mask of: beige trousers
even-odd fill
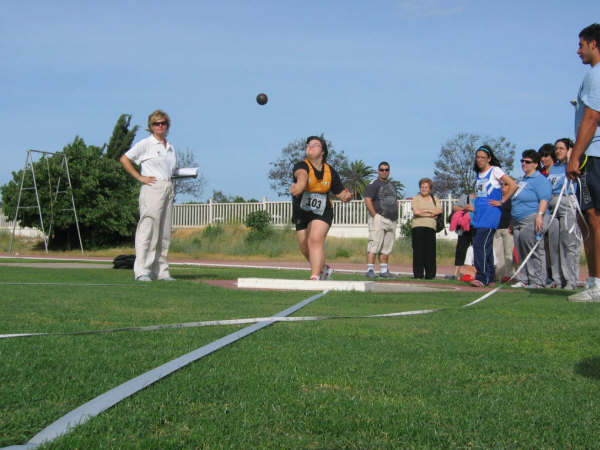
[[[504,277],[508,277],[512,276],[516,267],[514,266],[513,255],[514,242],[513,235],[506,229],[497,229],[494,236],[493,244],[494,252],[496,259],[496,281],[501,281]]]
[[[135,236],[135,243],[136,257],[134,267],[134,274],[136,278],[142,275],[147,275],[154,279],[162,279],[170,276],[168,268],[167,256],[170,244],[173,201],[174,196],[173,183],[169,181],[157,181],[151,185],[142,185],[139,198],[140,217]]]

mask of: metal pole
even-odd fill
[[[12,245],[16,229],[18,214],[23,186],[25,173],[30,155],[29,151],[27,151],[26,156],[26,160],[24,168],[22,173],[22,177],[18,196],[18,200],[15,212],[15,216],[13,224],[13,230],[11,236],[9,247],[9,253],[13,252],[12,251]]]

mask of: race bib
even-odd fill
[[[514,195],[514,197],[517,197],[523,189],[527,186],[527,182],[523,181],[520,181],[518,184],[518,188]]]
[[[478,180],[476,181],[475,190],[475,195],[480,198],[483,197],[487,197],[487,192],[486,188],[487,180],[483,179],[484,180]]]
[[[327,203],[327,195],[321,193],[303,192],[300,204],[300,208],[303,210],[312,212],[318,215],[323,215]]]

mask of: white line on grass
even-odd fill
[[[15,449],[34,448],[40,445],[51,441],[64,434],[126,398],[185,366],[232,343],[276,322],[278,317],[284,317],[293,313],[330,292],[325,291],[304,300],[281,312],[274,315],[271,320],[254,324],[217,340],[162,365],[124,383],[104,393],[63,416],[40,432],[25,444],[5,447],[9,449]]]
[[[204,321],[145,326],[139,327],[129,327],[99,330],[90,330],[71,332],[29,333],[7,334],[0,334],[0,339],[40,336],[50,336],[81,335],[100,334],[133,331],[155,331],[165,329],[175,329],[199,327],[212,326],[235,325],[265,322],[287,322],[316,321],[340,319],[356,319],[379,318],[405,316],[428,314],[442,310],[436,309],[434,310],[417,310],[382,314],[353,316],[309,316],[287,317],[266,317],[235,319]]]

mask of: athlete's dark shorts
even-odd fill
[[[309,223],[314,220],[320,220],[326,222],[330,227],[333,220],[333,209],[331,206],[327,206],[322,216],[309,211],[302,210],[299,206],[294,205],[293,211],[293,215],[292,220],[295,225],[296,232],[307,228]]]
[[[581,210],[584,211],[591,208],[595,208],[596,210],[600,210],[600,157],[587,156],[587,162],[583,169],[579,179],[580,185],[580,192],[578,196]]]

